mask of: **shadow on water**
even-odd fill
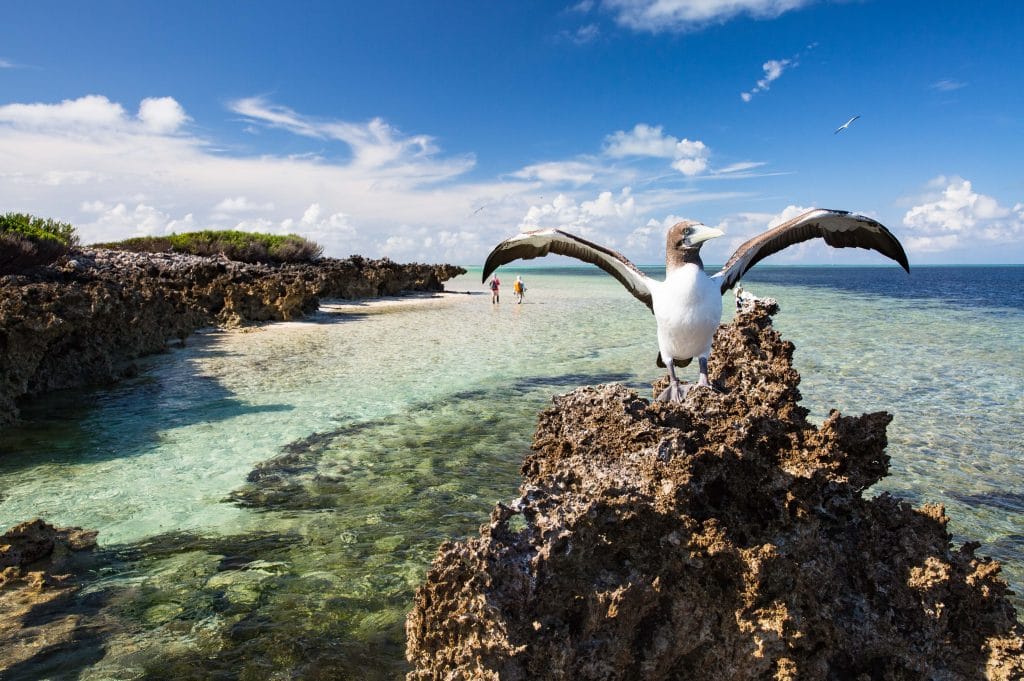
[[[23,610],[18,596],[8,588],[5,594],[5,605],[10,607],[0,625],[0,678],[6,681],[46,679],[77,679],[83,671],[104,657],[110,634],[118,630],[118,624],[103,612],[110,606],[109,593],[85,594],[80,588],[95,579],[95,575],[119,563],[118,559],[108,551],[71,553],[63,558],[59,572],[66,575],[61,586],[48,586],[34,594],[41,601]],[[32,653],[19,660],[27,647]]]
[[[351,503],[350,477],[364,474],[358,462],[390,460],[389,466],[402,467],[403,461],[391,461],[390,451],[416,451],[421,453],[420,467],[432,460],[431,455],[441,457],[448,451],[465,450],[493,440],[496,416],[489,410],[474,410],[473,403],[484,404],[499,399],[515,404],[509,398],[519,400],[518,410],[534,416],[539,405],[527,396],[539,394],[546,401],[552,392],[569,387],[626,381],[634,377],[629,373],[571,373],[552,377],[526,377],[503,387],[500,393],[491,387],[462,391],[437,400],[415,404],[401,414],[346,425],[330,431],[319,432],[284,446],[280,455],[257,465],[248,475],[246,486],[229,494],[228,500],[240,506],[260,510],[308,510],[333,508],[342,503]],[[443,405],[463,404],[468,412],[487,411],[468,418],[465,411],[445,420]],[[326,453],[348,450],[352,456],[339,456],[327,464],[322,464]]]
[[[999,490],[988,492],[968,493],[955,490],[947,490],[945,494],[960,502],[973,507],[985,507],[1013,513],[1024,513],[1024,493]]]
[[[71,463],[86,460],[94,462],[134,456],[148,451],[161,440],[161,432],[196,424],[221,421],[252,413],[273,413],[292,410],[290,405],[249,405],[240,400],[214,377],[201,373],[195,359],[146,358],[142,375],[124,380],[111,386],[59,391],[33,399],[23,406],[21,424],[0,431],[0,472],[9,473],[43,463]],[[197,351],[200,359],[226,355],[207,346]],[[170,372],[153,371],[158,363],[174,362],[174,370]]]

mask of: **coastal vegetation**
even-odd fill
[[[166,236],[150,236],[136,237],[114,242],[94,244],[94,247],[137,252],[163,253],[170,252],[206,256],[221,254],[231,260],[252,263],[286,263],[315,261],[322,256],[323,248],[314,242],[297,235],[277,235],[229,230],[204,230]]]
[[[68,249],[78,245],[78,237],[73,225],[48,218],[41,218],[29,214],[9,212],[0,216],[0,275],[19,273],[28,268],[51,263],[67,253]]]

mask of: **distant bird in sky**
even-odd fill
[[[834,131],[834,134],[836,134],[843,130],[847,129],[854,121],[860,117],[859,115],[855,115],[847,121]]]
[[[619,281],[635,297],[651,309],[656,319],[659,351],[657,365],[668,369],[670,385],[659,397],[660,401],[680,402],[691,386],[680,386],[673,367],[685,367],[696,357],[699,361],[699,385],[708,386],[708,358],[722,312],[721,298],[756,262],[789,246],[819,237],[834,248],[855,247],[874,250],[895,261],[909,272],[907,257],[900,243],[890,231],[871,218],[837,210],[814,209],[748,240],[738,247],[721,271],[711,277],[704,272],[699,250],[705,241],[723,235],[723,231],[692,221],[681,221],[668,230],[666,246],[666,277],[663,282],[650,278],[618,252],[557,229],[546,229],[524,232],[497,245],[487,258],[482,271],[482,282],[500,266],[519,259],[530,259],[553,253],[572,257],[596,265]],[[569,352],[579,352],[578,348],[569,347]]]
[[[470,217],[474,216],[480,212],[485,208],[486,208],[488,204],[483,204],[472,212],[470,215]]]

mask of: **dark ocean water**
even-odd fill
[[[862,294],[907,300],[920,299],[936,299],[961,307],[974,308],[983,307],[1024,309],[1024,266],[930,266],[912,267],[910,275],[896,267],[785,267],[757,266],[745,275],[744,281],[755,283],[767,283],[791,286],[819,287]]]
[[[923,299],[940,300],[963,308],[1012,308],[1024,311],[1024,265],[944,266],[912,266],[910,274],[895,266],[778,266],[758,264],[744,276],[743,282],[753,284],[759,283],[786,286],[812,287],[906,300]],[[608,276],[597,267],[537,268],[539,273],[572,276],[603,277]],[[665,267],[643,266],[642,271],[659,280],[664,277]],[[717,272],[720,266],[710,265],[705,267],[709,274]]]

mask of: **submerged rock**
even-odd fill
[[[79,249],[57,265],[37,269],[28,274],[0,277],[0,427],[17,418],[16,400],[54,390],[110,381],[132,373],[135,358],[164,350],[169,340],[183,340],[197,329],[213,325],[235,326],[247,323],[296,319],[317,309],[320,298],[369,298],[415,291],[443,291],[443,282],[465,271],[452,265],[398,264],[386,259],[372,261],[356,255],[344,260],[326,258],[315,263],[272,266],[234,262],[221,257],[205,257],[168,253],[138,253],[101,249]]]
[[[408,679],[981,679],[1024,679],[1024,639],[995,561],[975,556],[976,543],[953,550],[942,506],[917,507],[885,494],[867,499],[862,493],[888,473],[886,428],[892,417],[884,411],[850,418],[833,411],[819,428],[807,422],[792,361],[794,346],[777,335],[769,317],[778,307],[761,303],[718,330],[709,372],[719,391],[696,390],[684,405],[654,404],[619,385],[588,386],[557,398],[540,417],[532,452],[524,461],[521,496],[509,506],[498,504],[478,538],[442,545],[407,618],[407,657],[414,668]]]
[[[91,622],[84,627],[81,614],[70,605],[80,588],[77,576],[83,569],[96,545],[96,532],[77,528],[59,528],[37,519],[16,525],[0,536],[0,678],[18,678],[37,656],[55,657],[68,648],[87,644],[99,636],[104,627],[102,622]]]

